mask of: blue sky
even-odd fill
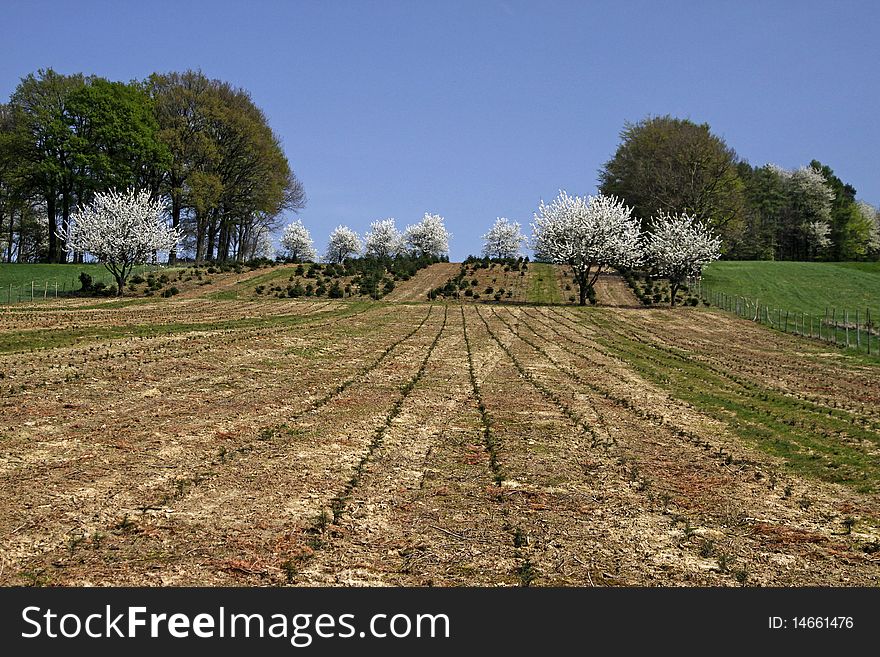
[[[1,0],[6,29],[0,42],[0,97],[7,98],[22,76],[39,68],[92,73],[119,80],[147,77],[150,72],[193,68],[248,89],[282,139],[289,160],[305,186],[309,201],[301,216],[320,246],[333,226],[344,222],[361,233],[372,220],[393,216],[401,227],[429,211],[443,214],[453,235],[452,258],[457,259],[480,250],[480,236],[499,215],[528,224],[541,197],[550,200],[560,188],[579,194],[595,193],[598,169],[613,155],[623,123],[665,113],[707,123],[748,161],[796,167],[817,158],[858,189],[860,199],[880,205],[880,2],[857,2],[698,2],[408,1],[208,2],[124,1],[30,2]]]

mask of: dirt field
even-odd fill
[[[0,315],[0,585],[485,585],[494,586],[769,585],[876,586],[880,583],[880,470],[880,382],[878,367],[723,314],[695,309],[587,308],[331,301],[170,299],[123,305],[68,302],[55,306],[17,307]],[[436,286],[456,271],[436,264]]]

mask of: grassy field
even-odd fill
[[[14,264],[0,264],[0,303],[30,300],[32,283],[35,299],[45,296],[50,297],[54,295],[56,282],[59,295],[80,288],[79,273],[85,272],[92,276],[94,282],[103,282],[109,285],[115,283],[113,276],[102,264]],[[138,266],[136,272],[148,270],[148,266]]]
[[[562,293],[559,287],[556,272],[556,268],[552,265],[540,263],[531,263],[530,267],[532,275],[531,280],[531,288],[528,294],[528,301],[534,303],[545,304],[557,304],[563,301]]]
[[[870,309],[872,317],[880,319],[880,262],[822,263],[759,261],[725,261],[714,263],[705,269],[703,281],[704,288],[757,300],[763,305],[822,317],[827,309],[836,308],[839,317],[843,316],[842,311],[849,310],[853,315],[857,309],[863,316],[866,308]]]

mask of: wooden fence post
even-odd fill
[[[849,339],[849,328],[848,309],[844,311],[844,327],[846,347],[849,348],[850,344]]]
[[[856,343],[857,349],[861,349],[860,328],[860,320],[859,311],[857,308],[856,313]]]

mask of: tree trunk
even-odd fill
[[[205,254],[205,259],[210,261],[214,259],[214,254],[217,235],[217,227],[216,220],[212,220],[212,221],[208,228],[207,242],[207,246]]]
[[[204,260],[204,249],[206,233],[206,221],[204,217],[201,213],[197,213],[196,218],[196,247],[195,254],[196,264],[201,264]]]
[[[171,200],[171,213],[172,227],[176,229],[180,226],[181,207],[180,193],[172,193]],[[177,261],[177,253],[176,248],[172,248],[169,252],[168,259],[168,265],[174,265]]]
[[[678,289],[680,288],[680,283],[676,282],[674,283],[670,280],[670,305],[674,308]]]
[[[52,194],[47,194],[46,196],[48,227],[49,233],[48,258],[48,262],[53,263],[59,262],[58,255],[58,238],[56,233],[57,229],[56,204],[56,197]]]
[[[69,230],[70,212],[70,194],[69,190],[62,190],[62,218],[63,234],[66,236]],[[58,262],[65,263],[67,262],[67,241],[65,237],[59,240],[59,258]]]
[[[14,205],[10,212],[10,230],[8,238],[7,253],[7,257],[6,259],[7,263],[12,263],[13,251],[14,220],[15,214]]]
[[[575,274],[579,289],[579,305],[584,306],[586,305],[588,286],[588,277],[587,273],[577,272]]]

